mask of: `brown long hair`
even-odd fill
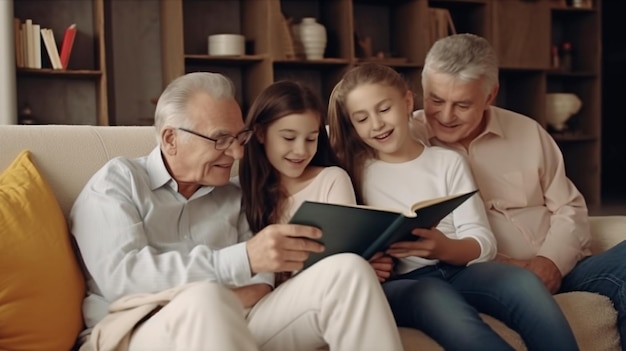
[[[279,175],[268,160],[264,147],[260,140],[265,135],[268,128],[275,121],[290,114],[301,113],[312,111],[320,116],[319,133],[316,153],[309,165],[326,167],[338,164],[331,149],[325,125],[325,109],[320,98],[307,86],[298,82],[284,80],[275,82],[262,91],[253,103],[246,117],[245,128],[254,130],[253,136],[245,146],[244,155],[240,162],[239,171],[240,182],[242,189],[242,205],[251,229],[255,234],[269,224],[277,223],[283,212],[284,202],[288,196],[285,190],[280,186]]]
[[[335,86],[330,96],[328,110],[328,119],[330,134],[330,142],[340,166],[346,170],[351,178],[358,203],[363,205],[363,175],[364,165],[366,161],[377,157],[375,150],[363,142],[352,125],[345,103],[348,94],[361,85],[370,84],[379,84],[398,89],[403,94],[410,90],[408,84],[398,72],[387,66],[376,63],[366,63],[350,69]]]

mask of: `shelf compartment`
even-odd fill
[[[589,134],[577,132],[571,132],[565,131],[567,132],[550,132],[550,134],[554,140],[560,143],[563,142],[576,142],[593,141],[597,141],[598,137]]]
[[[186,64],[191,65],[204,64],[213,64],[236,65],[247,65],[257,63],[264,60],[269,57],[266,55],[254,55],[232,56],[216,56],[197,54],[185,54],[185,60]]]
[[[354,39],[354,56],[358,59],[377,60],[375,59],[404,60],[408,63],[418,65],[423,64],[425,56],[429,46],[428,39],[428,15],[426,11],[426,3],[414,0],[408,1],[377,2],[361,1],[353,3]],[[368,45],[358,43],[370,41]],[[392,66],[399,66],[396,64],[388,64]],[[385,58],[378,58],[382,54]]]
[[[312,88],[312,90],[318,92],[324,104],[327,104],[331,91],[347,70],[349,66],[345,65],[300,65],[288,64],[282,62],[274,65],[273,76],[273,81],[284,80],[293,80],[301,82]]]
[[[467,0],[428,0],[428,7],[443,8],[448,9],[452,18],[457,33],[473,33],[488,38],[490,29],[489,22],[489,16],[487,2],[489,1]]]
[[[275,66],[291,66],[304,67],[323,66],[327,66],[346,65],[350,64],[350,59],[332,58],[325,58],[318,60],[311,60],[293,59],[277,60],[273,61]]]
[[[569,42],[572,47],[572,71],[590,71],[595,72],[599,70],[601,59],[601,42],[598,30],[600,26],[600,20],[596,10],[592,9],[588,9],[568,8],[569,9],[552,10],[551,23],[551,45],[558,46],[560,51],[564,42]]]
[[[538,70],[524,70],[518,69],[516,70],[500,70],[500,77],[499,75],[500,86],[495,105],[508,109],[527,116],[534,119],[545,128],[546,124],[544,102],[544,94],[546,90],[545,83],[542,72]]]
[[[406,60],[396,59],[392,58],[386,59],[385,58],[381,59],[377,59],[371,58],[373,59],[358,59],[356,64],[371,63],[377,63],[385,65],[396,68],[417,68],[421,69],[424,65],[417,63],[413,62],[409,62]]]
[[[570,6],[565,6],[555,5],[551,8],[554,13],[565,14],[570,14],[591,13],[596,13],[597,11],[594,7],[588,8],[581,8]]]
[[[353,32],[353,20],[350,14],[351,5],[348,1],[342,0],[280,0],[280,8],[286,19],[290,19],[293,24],[300,24],[303,17],[312,17],[325,27],[327,35],[327,42],[324,55],[324,58],[350,59],[353,55],[353,47],[354,43]]]
[[[269,2],[254,0],[231,0],[227,1],[209,0],[177,0],[182,2],[183,32],[184,52],[188,55],[208,55],[208,36],[215,34],[242,34],[245,38],[245,52],[249,55],[267,54],[270,50],[266,34],[269,27]]]
[[[17,85],[18,99],[18,110],[27,105],[30,107],[37,124],[67,124],[94,125],[98,124],[98,109],[97,96],[98,82],[90,79],[82,79],[86,76],[65,76],[61,79],[50,79],[52,75],[32,75],[19,78]]]
[[[587,203],[591,205],[600,203],[600,166],[601,162],[600,157],[600,143],[598,139],[591,138],[587,140],[578,140],[578,142],[567,141],[567,142],[562,141],[558,143],[563,155],[567,175],[572,181],[583,195]]]
[[[599,94],[600,84],[599,79],[585,75],[581,76],[576,74],[556,75],[549,74],[547,77],[547,84],[546,93],[573,93],[582,101],[582,108],[568,120],[567,124],[571,131],[577,131],[594,136],[599,136],[601,123],[600,122],[601,117],[600,113],[601,105],[601,100]]]
[[[591,79],[598,78],[598,74],[592,71],[568,71],[556,69],[552,69],[546,71],[548,78],[587,78]]]
[[[39,77],[43,78],[48,77],[54,77],[56,78],[61,77],[77,79],[99,79],[102,75],[102,71],[96,70],[56,70],[45,68],[40,69],[26,68],[17,68],[16,72],[18,76],[24,76]]]

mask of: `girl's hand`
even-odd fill
[[[386,252],[389,255],[398,258],[402,258],[414,256],[430,259],[441,259],[446,250],[448,245],[451,240],[440,231],[437,229],[434,228],[430,229],[413,229],[412,234],[420,238],[415,241],[405,241],[392,244]]]
[[[399,242],[392,244],[386,253],[392,257],[401,258],[415,256],[430,259],[436,259],[454,265],[464,265],[480,256],[481,250],[478,241],[472,238],[454,239],[449,238],[438,229],[432,228],[430,229],[413,229],[412,234],[418,236],[420,240],[409,242]]]
[[[259,300],[267,294],[272,291],[272,287],[266,284],[260,284],[255,284],[234,288],[232,290],[242,303],[245,308],[250,308],[254,306]]]
[[[391,275],[393,270],[393,259],[382,252],[377,252],[369,261],[372,267],[375,271],[378,278],[381,283],[386,281]]]

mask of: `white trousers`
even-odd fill
[[[247,314],[233,292],[217,284],[209,283],[197,283],[191,285],[176,296],[156,313],[135,329],[130,339],[129,351],[177,350],[186,351],[245,351],[249,350],[300,351],[327,349],[341,351],[386,351],[403,350],[395,322],[379,283],[370,265],[364,260],[354,254],[341,254],[328,257],[292,278],[264,297]]]

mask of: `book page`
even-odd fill
[[[399,214],[403,214],[409,216],[414,216],[415,214],[410,211],[394,208],[389,208],[373,206],[363,205],[358,205],[338,204],[333,204],[331,205],[337,206],[346,207],[367,209],[377,211],[393,213]],[[308,201],[311,202],[316,202],[314,201]]]
[[[445,196],[442,197],[425,200],[415,203],[411,206],[411,214],[412,212],[414,217],[416,211],[423,208],[424,208],[453,199],[459,197],[472,193],[472,194],[477,192],[477,190],[467,193],[457,194]]]

